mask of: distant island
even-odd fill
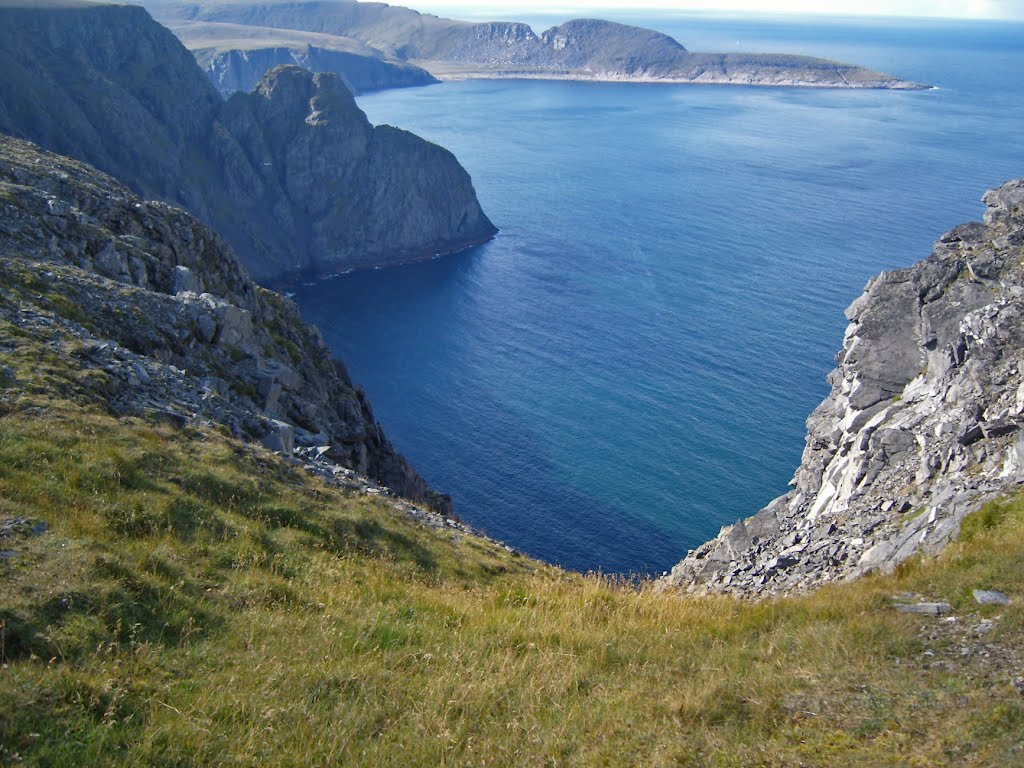
[[[576,19],[536,34],[529,25],[517,22],[465,22],[421,13],[408,8],[348,0],[315,0],[289,3],[179,2],[172,0],[146,2],[153,15],[178,35],[221,91],[250,90],[269,67],[293,62],[318,71],[335,71],[356,91],[426,84],[440,79],[505,78],[749,85],[768,86],[921,90],[928,86],[853,65],[808,56],[773,53],[693,53],[670,36],[656,31],[602,20]]]

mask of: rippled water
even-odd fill
[[[852,61],[939,86],[928,92],[854,92],[728,87],[474,80],[365,96],[359,102],[372,121],[404,127],[452,149],[473,176],[481,202],[502,232],[494,242],[466,253],[412,266],[351,274],[296,289],[296,299],[364,386],[392,440],[432,484],[452,494],[461,517],[533,555],[576,569],[649,573],[668,568],[692,547],[784,491],[803,449],[804,419],[828,391],[825,378],[846,326],[842,312],[873,273],[923,258],[941,232],[980,215],[983,189],[1024,173],[1020,133],[1024,125],[1024,25],[758,20],[664,17],[626,19],[673,33],[693,50],[790,50]],[[535,20],[541,29],[560,19]]]

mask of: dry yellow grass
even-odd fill
[[[1024,700],[1012,681],[1024,676],[1021,601],[1024,597],[1024,500],[1010,500],[972,517],[961,540],[936,561],[913,563],[892,577],[834,586],[810,596],[753,603],[723,598],[685,598],[609,579],[568,573],[516,556],[481,540],[418,528],[383,501],[348,495],[218,433],[112,418],[41,388],[6,399],[0,415],[0,516],[46,519],[49,532],[8,536],[0,544],[17,555],[0,560],[0,765],[248,766],[669,766],[1024,765]],[[956,622],[896,614],[889,596],[906,590],[953,603]],[[1017,598],[1009,608],[977,607],[969,595],[973,588],[1001,589]],[[984,618],[993,619],[993,630],[977,637],[971,628]],[[55,361],[44,376],[76,380]]]

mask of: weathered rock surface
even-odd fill
[[[790,490],[753,517],[723,529],[718,537],[693,551],[663,580],[666,585],[694,592],[718,591],[759,594],[799,590],[875,571],[889,571],[914,553],[936,554],[958,531],[963,516],[1024,480],[1024,182],[1018,179],[986,193],[984,223],[967,223],[942,236],[930,257],[907,269],[883,273],[870,281],[864,293],[847,309],[848,325],[837,368],[829,376],[833,391],[808,419],[807,444]]]
[[[597,80],[625,80],[851,88],[919,88],[923,86],[859,67],[806,56],[779,54],[721,54],[693,53],[669,36],[656,31],[595,19],[575,19],[537,35],[527,24],[512,22],[467,23],[379,3],[322,1],[286,3],[201,3],[177,4],[151,0],[149,4],[160,18],[181,22],[225,23],[333,35],[355,40],[381,52],[384,57],[415,63],[437,76],[562,78]]]
[[[981,605],[1009,605],[1012,601],[1009,596],[1002,592],[994,590],[986,590],[974,589],[973,596],[976,602]]]
[[[375,131],[337,76],[279,69],[252,94],[240,94],[225,104],[181,42],[139,7],[67,3],[21,5],[15,0],[0,6],[0,130],[89,163],[118,178],[143,195],[179,204],[213,227],[232,244],[256,279],[267,280],[298,272],[332,272],[365,265],[399,262],[467,247],[488,240],[496,231],[480,208],[468,175],[448,151],[387,126]]]
[[[231,213],[224,235],[250,253],[261,253],[261,261],[273,261],[283,252],[298,260],[297,245],[307,251],[307,269],[321,273],[356,266],[366,266],[424,258],[490,239],[495,231],[476,200],[468,174],[447,150],[391,126],[372,127],[338,77],[328,73],[313,74],[296,66],[283,66],[270,71],[252,94],[235,93],[227,102],[220,117],[223,125],[236,142],[225,146],[220,163],[227,171]],[[276,216],[273,228],[251,225],[265,214],[265,199],[287,201],[287,208]]]
[[[84,372],[104,404],[112,413],[164,419],[181,426],[194,423],[219,425],[238,437],[317,465],[321,472],[348,477],[366,475],[403,496],[448,511],[448,499],[432,491],[388,442],[361,391],[353,386],[342,364],[332,358],[317,329],[302,322],[292,302],[253,283],[235,255],[215,233],[181,210],[164,203],[141,200],[111,178],[73,160],[47,153],[28,143],[0,136],[0,318],[20,330],[0,343],[9,352],[25,337],[44,340],[50,353],[70,367]],[[12,371],[0,372],[0,389],[16,396],[18,385]]]

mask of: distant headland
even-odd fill
[[[538,34],[526,23],[500,21],[478,23],[442,18],[402,7],[348,0],[312,0],[308,2],[211,2],[183,3],[172,0],[146,2],[154,16],[172,29],[192,52],[221,91],[250,90],[270,65],[295,62],[310,68],[333,67],[356,91],[427,84],[439,79],[502,78],[750,85],[760,86],[919,90],[928,86],[858,66],[809,56],[774,53],[694,53],[670,36],[653,30],[597,19],[574,19]]]

